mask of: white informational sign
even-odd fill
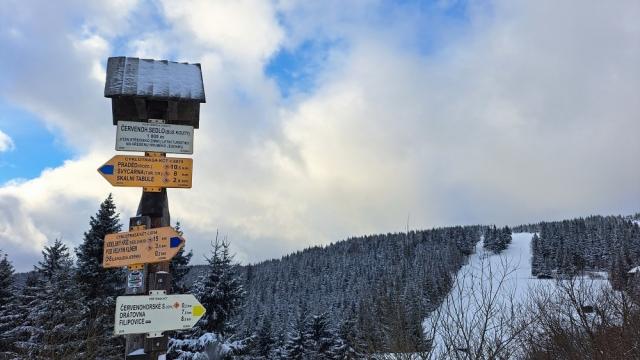
[[[193,295],[189,294],[171,295],[161,293],[144,296],[121,296],[117,297],[115,318],[115,335],[146,333],[159,333],[164,331],[186,329],[193,327],[206,311]]]
[[[193,139],[194,130],[193,126],[154,123],[150,123],[126,121],[118,121],[116,139],[116,150],[121,151],[135,151],[158,152],[181,154],[193,154]]]

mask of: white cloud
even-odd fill
[[[20,36],[0,37],[3,55],[0,59],[3,80],[0,84],[0,95],[8,102],[21,107],[36,115],[71,148],[78,152],[85,152],[88,148],[105,146],[99,133],[105,134],[111,131],[109,123],[110,109],[108,101],[103,98],[104,72],[102,65],[110,54],[113,35],[127,31],[129,27],[129,15],[136,7],[137,1],[95,2],[60,1],[55,3],[27,0],[5,5],[13,11],[0,13],[0,23],[20,34]],[[84,136],[90,132],[94,133],[93,137]]]
[[[0,130],[0,153],[12,150],[15,148],[13,140],[5,133]]]
[[[218,1],[196,0],[181,1],[171,0],[162,0],[161,2],[165,16],[177,30],[184,31],[187,36],[182,37],[184,42],[191,38],[195,38],[197,44],[206,46],[208,50],[221,52],[227,57],[242,63],[262,63],[277,49],[284,35],[275,17],[275,10],[270,1],[252,0],[228,0]]]
[[[126,54],[129,56],[141,58],[162,59],[166,59],[169,52],[169,48],[167,41],[168,34],[162,32],[160,33],[147,33],[135,38],[129,42],[128,46],[131,51]]]
[[[208,103],[202,105],[201,128],[195,134],[194,187],[190,190],[170,190],[171,218],[183,222],[189,246],[200,259],[217,228],[229,235],[240,259],[253,261],[278,256],[291,250],[359,234],[403,230],[409,214],[411,228],[463,223],[515,223],[596,213],[628,213],[638,209],[640,169],[633,165],[640,150],[637,95],[640,90],[640,50],[639,5],[629,0],[601,6],[597,1],[566,5],[555,2],[494,2],[490,11],[471,10],[467,33],[428,54],[407,44],[406,38],[419,39],[419,21],[402,21],[407,12],[391,12],[383,32],[371,17],[377,3],[349,8],[348,16],[335,7],[283,1],[277,5],[292,32],[282,30],[271,2],[165,2],[161,4],[170,28],[133,36],[127,46],[147,56],[178,54],[179,60],[202,63]],[[61,136],[81,150],[77,157],[35,179],[0,188],[0,211],[18,210],[0,219],[0,248],[13,239],[24,239],[35,250],[46,240],[60,236],[77,245],[90,217],[109,191],[114,191],[124,221],[134,214],[140,191],[135,189],[111,188],[94,170],[113,155],[113,131],[108,103],[103,96],[95,65],[108,56],[112,34],[105,32],[58,34],[52,31],[44,51],[35,42],[26,52],[16,45],[8,46],[15,58],[53,56],[60,72],[52,75],[32,63],[9,62],[18,71],[13,100],[36,111],[50,124],[63,130]],[[327,61],[316,88],[302,97],[284,101],[264,72],[263,63],[279,49],[317,35],[344,39],[348,45]],[[81,89],[77,99],[67,97],[70,89]],[[49,84],[66,80],[60,92]],[[20,33],[34,34],[24,23]]]

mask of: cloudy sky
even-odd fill
[[[110,102],[103,97],[106,58],[121,55],[201,63],[207,99],[195,137],[193,188],[169,190],[172,219],[181,221],[188,244],[199,263],[217,229],[229,237],[238,260],[246,263],[277,257],[292,251],[357,235],[448,225],[480,223],[513,224],[594,214],[628,214],[640,211],[640,4],[637,0],[455,1],[229,0],[88,1],[0,0],[0,245],[20,271],[28,270],[39,259],[41,248],[58,237],[71,246],[79,245],[89,220],[108,193],[113,192],[123,223],[135,213],[141,190],[111,187],[95,170],[114,154],[115,129],[111,124]]]

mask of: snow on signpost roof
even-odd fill
[[[107,67],[107,75],[104,95],[109,98],[123,96],[131,96],[162,100],[172,100],[205,103],[205,95],[200,64],[181,63],[164,60],[141,59],[130,57],[109,57]]]
[[[628,273],[632,274],[639,273],[640,271],[640,266],[635,266],[637,267],[632,268]]]

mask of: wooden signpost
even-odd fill
[[[200,65],[124,57],[110,57],[107,64],[107,76],[104,95],[112,100],[113,125],[117,125],[116,150],[145,152],[145,156],[117,155],[98,169],[99,173],[114,186],[144,188],[136,216],[130,219],[129,232],[106,235],[104,244],[103,263],[104,268],[127,266],[126,296],[118,297],[115,318],[115,334],[126,334],[125,360],[158,360],[166,358],[168,338],[162,331],[191,328],[207,310],[191,295],[167,295],[171,288],[170,261],[184,245],[185,241],[171,226],[166,188],[192,188],[192,158],[167,158],[165,153],[193,154],[193,131],[199,127],[200,103],[206,102]]]
[[[185,241],[172,227],[162,227],[145,230],[140,230],[122,233],[110,234],[106,236],[104,240],[103,261],[103,267],[107,268],[128,266],[137,264],[154,263],[171,260],[184,245]]]

